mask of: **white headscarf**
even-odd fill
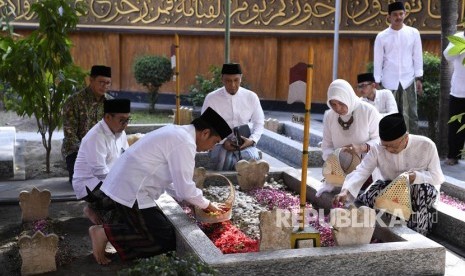
[[[350,84],[346,80],[340,79],[335,79],[330,85],[328,89],[328,93],[327,105],[331,109],[330,100],[336,100],[341,102],[347,105],[348,111],[344,116],[351,116],[352,112],[360,106],[361,102],[360,98],[356,96],[355,92]]]

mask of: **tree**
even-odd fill
[[[85,85],[85,74],[80,68],[74,65],[70,51],[72,46],[67,34],[75,29],[78,19],[78,13],[84,14],[84,7],[81,3],[74,5],[72,0],[45,0],[34,3],[30,8],[38,17],[40,27],[25,38],[15,36],[12,32],[4,32],[0,39],[0,54],[2,58],[0,62],[0,82],[8,83],[9,89],[4,97],[5,108],[13,110],[20,116],[30,116],[34,115],[37,121],[38,131],[42,137],[42,143],[46,151],[46,171],[50,173],[50,158],[52,134],[55,129],[61,127],[62,123],[61,111],[65,100],[71,94]]]
[[[443,56],[441,57],[440,80],[439,115],[439,141],[438,149],[440,156],[444,156],[447,152],[448,129],[447,124],[449,120],[449,95],[451,86],[452,66],[450,66]],[[454,34],[457,30],[456,26],[458,19],[458,0],[440,0],[441,24],[441,48],[443,52],[449,43],[447,37]]]
[[[440,71],[441,59],[437,56],[433,54],[428,52],[423,52],[423,60],[424,64],[423,67],[424,71],[423,78],[424,76],[423,89],[423,95],[418,98],[418,112],[426,117],[428,124],[427,136],[431,139],[438,144],[437,126],[438,122],[439,107],[440,85]]]
[[[162,84],[170,80],[173,75],[173,71],[171,67],[171,63],[169,59],[165,57],[161,56],[154,56],[148,55],[146,56],[142,56],[137,58],[134,63],[133,66],[134,75],[136,79],[137,83],[141,84],[147,88],[149,93],[149,112],[153,113],[155,110],[155,104],[158,99],[158,91]]]

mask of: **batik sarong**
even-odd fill
[[[431,231],[434,222],[436,222],[437,216],[436,210],[433,206],[437,199],[438,193],[434,186],[425,182],[424,184],[416,184],[410,185],[410,191],[412,210],[412,214],[410,218],[407,222],[407,227],[418,232],[419,233],[425,235]],[[364,193],[361,194],[356,198],[365,205],[373,208],[376,199],[382,191],[385,188],[390,184],[390,180],[386,181],[378,180],[368,187]]]

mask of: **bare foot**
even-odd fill
[[[85,215],[90,221],[96,225],[99,225],[103,223],[103,221],[101,217],[89,207],[87,206],[85,207],[84,207],[83,211]]]
[[[112,261],[106,257],[105,254],[105,250],[108,240],[104,231],[103,226],[99,225],[94,225],[89,228],[89,233],[92,243],[93,255],[98,264],[102,265],[106,265],[110,263]]]

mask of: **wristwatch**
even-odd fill
[[[415,80],[418,81],[418,80],[422,82],[423,82],[423,77],[422,76],[420,77],[416,77]]]

